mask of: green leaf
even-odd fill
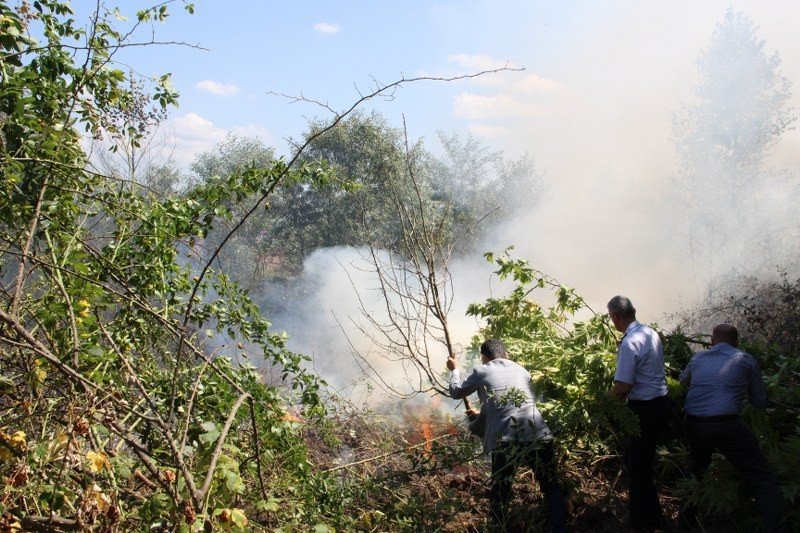
[[[238,527],[244,527],[247,525],[248,521],[244,513],[241,509],[233,509],[230,514],[231,520],[234,525]]]
[[[276,498],[270,497],[268,501],[260,500],[256,503],[256,509],[261,511],[268,512],[275,512],[279,510],[280,506],[280,500]]]
[[[207,422],[200,425],[206,431],[199,436],[199,441],[203,444],[207,444],[215,442],[220,435],[220,431],[218,429],[216,424],[212,422]]]
[[[110,462],[114,473],[118,478],[126,479],[131,477],[132,473],[130,466],[130,460],[123,456],[118,456],[110,458]]]

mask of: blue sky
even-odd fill
[[[175,85],[181,92],[181,105],[171,116],[181,124],[211,129],[256,134],[280,147],[283,138],[301,134],[306,118],[326,116],[323,110],[307,104],[293,104],[268,92],[307,96],[327,103],[339,111],[358,99],[358,90],[368,92],[376,81],[387,84],[403,77],[458,75],[509,64],[528,70],[513,77],[518,83],[528,73],[545,78],[558,64],[559,56],[574,46],[574,32],[581,33],[595,15],[577,5],[555,8],[545,4],[521,4],[509,2],[401,2],[200,2],[191,16],[173,6],[173,14],[165,24],[155,26],[157,38],[197,44],[208,51],[176,46],[139,49],[123,56],[138,72],[152,77],[170,71]],[[390,103],[380,99],[373,104],[397,125],[405,113],[411,135],[435,138],[436,130],[457,130],[467,127],[464,95],[492,94],[485,83],[472,84],[427,82],[406,85]],[[453,111],[458,95],[462,96],[462,112]],[[186,160],[188,154],[180,153],[180,160]]]
[[[198,44],[208,51],[176,46],[138,48],[119,56],[147,77],[170,72],[182,98],[166,129],[172,137],[175,162],[184,165],[225,138],[228,132],[259,137],[282,153],[289,151],[284,138],[301,136],[308,118],[326,118],[325,109],[308,103],[292,103],[268,92],[307,96],[342,111],[373,86],[373,79],[386,84],[405,76],[454,76],[509,64],[526,70],[453,83],[426,82],[404,86],[390,102],[377,100],[364,107],[378,110],[399,128],[405,115],[412,139],[423,137],[430,149],[436,149],[438,130],[473,136],[513,158],[529,153],[548,182],[548,197],[531,217],[507,227],[490,247],[496,250],[512,244],[543,271],[555,273],[602,302],[625,286],[631,297],[651,302],[654,309],[669,309],[700,296],[719,265],[687,255],[687,245],[670,234],[671,222],[683,216],[661,201],[669,196],[670,179],[676,170],[671,114],[690,99],[698,78],[696,62],[728,7],[744,12],[754,21],[768,53],[780,53],[783,74],[793,82],[793,107],[800,110],[800,46],[800,1],[654,1],[610,0],[558,2],[464,1],[195,1],[195,15],[185,14],[176,2],[166,23],[153,26],[158,39]],[[769,163],[794,170],[800,166],[800,135],[793,130],[774,148]],[[615,232],[614,213],[626,208],[627,230]],[[636,251],[633,258],[620,258],[619,244]],[[132,1],[121,4],[121,10],[133,15]],[[766,197],[782,197],[778,189],[765,192]],[[727,264],[731,258],[721,255],[712,261]]]
[[[784,71],[796,69],[793,35],[800,11],[794,2],[683,2],[589,1],[562,2],[458,1],[436,2],[277,1],[233,0],[229,2],[197,0],[195,14],[189,16],[175,3],[167,23],[154,26],[157,38],[197,44],[208,51],[172,46],[139,49],[124,58],[139,72],[152,77],[170,71],[181,94],[181,106],[171,114],[178,127],[178,159],[187,161],[194,150],[211,146],[202,139],[203,129],[211,141],[227,130],[258,136],[285,152],[284,138],[302,133],[306,118],[326,116],[323,109],[307,104],[293,104],[268,92],[307,96],[327,103],[336,110],[343,109],[373,87],[373,79],[385,84],[406,76],[450,76],[508,64],[526,68],[525,72],[487,78],[473,82],[409,84],[396,93],[394,101],[371,103],[398,126],[405,114],[412,137],[423,136],[434,144],[437,129],[470,133],[514,154],[552,150],[519,140],[525,136],[537,140],[536,130],[575,126],[573,114],[578,108],[591,128],[593,120],[628,120],[625,107],[638,104],[652,112],[666,110],[689,96],[696,59],[728,5],[744,11],[754,19],[769,47],[784,55]],[[121,10],[132,14],[132,3],[122,3]],[[180,140],[192,136],[193,142],[182,145]]]

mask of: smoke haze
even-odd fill
[[[548,66],[545,72],[529,72],[506,76],[506,83],[485,84],[482,100],[464,93],[454,109],[470,120],[473,135],[493,135],[483,140],[512,158],[528,152],[545,178],[546,192],[534,207],[494,226],[473,256],[460,258],[451,265],[454,282],[454,303],[450,318],[458,343],[466,346],[480,325],[463,315],[469,303],[487,298],[492,290],[491,270],[479,253],[515,246],[514,255],[528,259],[532,265],[576,289],[595,310],[603,310],[609,297],[623,293],[633,300],[644,322],[662,322],[666,315],[699,304],[712,286],[728,276],[751,273],[775,275],[778,267],[795,268],[800,230],[797,208],[800,135],[794,130],[786,131],[767,153],[761,169],[765,179],[752,199],[736,205],[703,228],[694,222],[704,213],[705,198],[699,197],[692,206],[675,191],[680,173],[673,119],[682,106],[697,102],[692,90],[702,81],[696,59],[711,46],[712,37],[729,4],[717,2],[629,3],[622,9],[611,10],[575,36],[561,63]],[[356,250],[342,248],[316,251],[306,262],[303,281],[310,289],[295,313],[274,317],[275,323],[292,333],[292,348],[312,355],[320,374],[332,378],[339,389],[361,376],[340,325],[344,325],[356,349],[370,357],[379,373],[400,376],[402,372],[356,338],[347,324],[361,313],[345,269],[360,287],[374,286],[374,281],[352,265],[361,258]],[[792,84],[792,96],[786,108],[799,108],[800,50],[796,43],[800,4],[732,3],[753,21],[767,58],[777,51],[781,57],[780,71]]]
[[[798,184],[796,172],[800,142],[797,130],[786,131],[763,163],[764,174],[773,173],[748,206],[747,218],[734,212],[729,220],[719,220],[712,232],[698,232],[687,224],[702,212],[705,198],[697,198],[699,207],[690,207],[674,189],[679,172],[672,118],[682,105],[696,102],[692,91],[701,81],[696,59],[709,48],[715,30],[730,4],[714,2],[692,3],[624,3],[624,9],[611,9],[576,38],[566,60],[552,67],[546,77],[556,81],[561,90],[514,96],[521,102],[534,102],[538,113],[520,114],[518,122],[508,124],[503,146],[507,153],[530,152],[546,175],[549,193],[543,202],[517,218],[500,226],[485,246],[489,250],[515,243],[517,253],[544,271],[579,290],[596,309],[602,309],[610,296],[622,292],[635,302],[643,320],[654,321],[704,298],[710,281],[732,273],[776,271],[776,265],[790,266],[795,261],[799,234],[796,205]],[[800,74],[797,47],[793,45],[798,5],[735,3],[731,4],[753,20],[767,58],[777,51],[782,59],[780,69],[797,90]],[[799,108],[795,93],[787,107]]]

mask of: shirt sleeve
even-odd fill
[[[636,358],[636,354],[632,347],[629,343],[623,343],[619,345],[616,370],[614,380],[631,385],[633,385],[635,380]]]
[[[753,358],[750,370],[749,396],[750,402],[754,407],[763,408],[767,406],[767,397],[766,390],[758,363]]]
[[[460,380],[460,373],[458,369],[454,369],[451,373],[449,388],[450,396],[455,399],[461,399],[476,391],[478,387],[480,375],[474,370],[472,374],[467,379],[462,382]]]

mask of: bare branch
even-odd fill
[[[411,78],[402,77],[395,82],[384,85],[380,85],[371,92],[361,96],[351,105],[342,112],[335,112],[326,104],[314,102],[333,112],[334,116],[327,125],[308,136],[278,175],[274,177],[265,191],[223,238],[218,246],[206,261],[195,281],[184,316],[182,331],[185,330],[190,318],[196,295],[208,271],[223,249],[237,231],[243,226],[295,167],[300,158],[308,147],[317,139],[334,128],[345,118],[351,114],[360,106],[370,100],[399,88],[404,84],[426,81],[449,82],[470,79],[497,73],[513,71],[517,72],[525,69],[506,66],[501,68],[481,71],[469,74],[447,77],[422,76]],[[176,369],[181,357],[184,343],[180,342],[176,359]],[[170,419],[174,409],[174,400],[170,407]],[[296,101],[305,101],[305,97],[301,97]],[[173,379],[173,391],[177,382]]]

